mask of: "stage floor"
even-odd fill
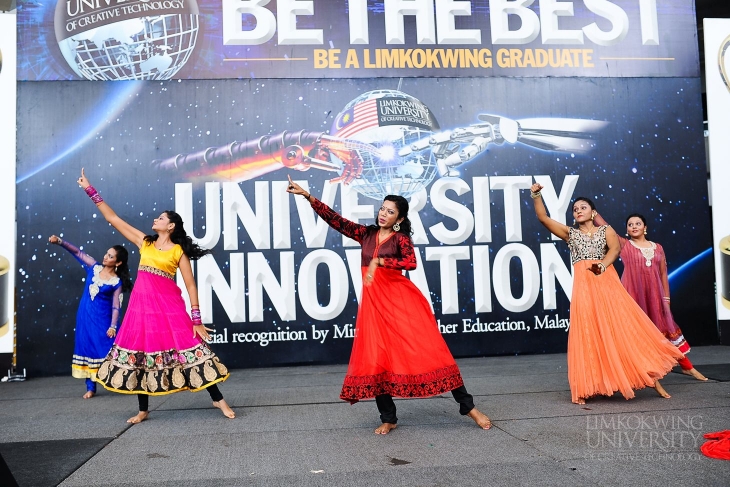
[[[435,398],[398,400],[399,428],[386,436],[375,436],[372,431],[380,423],[373,400],[351,406],[338,399],[346,365],[234,370],[220,389],[238,416],[230,421],[212,407],[207,393],[183,393],[150,398],[150,419],[134,427],[124,422],[137,411],[136,398],[102,391],[91,400],[83,400],[84,382],[70,377],[44,378],[0,385],[0,452],[19,485],[108,486],[368,486],[500,486],[531,485],[580,486],[598,485],[655,486],[728,486],[730,461],[710,459],[699,453],[703,433],[730,430],[730,346],[695,347],[689,356],[698,370],[716,379],[702,383],[680,373],[670,373],[662,382],[672,399],[661,399],[652,388],[638,391],[635,399],[626,402],[620,395],[590,401],[583,407],[570,403],[565,354],[458,359],[466,385],[477,405],[495,424],[489,431],[480,431],[470,419],[458,415],[458,407],[449,394]]]

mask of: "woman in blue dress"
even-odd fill
[[[76,319],[74,352],[72,364],[72,377],[86,379],[87,391],[82,398],[87,399],[93,397],[96,392],[95,376],[101,364],[106,357],[113,344],[117,329],[124,292],[131,290],[132,284],[127,263],[128,251],[120,245],[116,245],[108,250],[101,263],[72,244],[53,234],[49,239],[50,243],[59,245],[73,255],[82,265],[86,272],[85,289],[80,301]]]

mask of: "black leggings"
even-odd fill
[[[218,387],[216,383],[206,388],[212,400],[215,402],[221,401],[224,398]],[[145,394],[137,394],[140,412],[147,412],[149,407],[149,395]]]
[[[391,395],[386,394],[376,396],[375,400],[380,414],[381,421],[384,423],[396,424],[398,420],[396,414],[396,407]],[[467,391],[464,385],[451,391],[454,398],[460,405],[460,415],[467,415],[475,406],[473,400],[473,396],[467,392]]]

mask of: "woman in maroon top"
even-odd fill
[[[686,356],[678,361],[683,373],[701,381],[708,381],[706,377],[696,370],[686,355],[690,351],[690,347],[674,319],[670,309],[670,292],[665,254],[662,246],[645,238],[647,234],[646,218],[638,213],[633,213],[626,218],[626,238],[619,236],[620,246],[620,256],[625,268],[621,278],[622,283],[628,292],[666,338]],[[598,214],[595,221],[605,224],[605,220]]]
[[[391,396],[410,398],[435,396],[450,391],[460,406],[460,414],[470,416],[483,430],[492,427],[489,418],[474,407],[473,398],[466,390],[459,370],[439,330],[428,303],[418,288],[402,274],[402,270],[414,270],[417,264],[411,237],[411,225],[407,217],[408,201],[400,196],[387,195],[378,213],[376,225],[366,226],[349,221],[304,190],[289,178],[288,193],[304,196],[318,215],[337,231],[361,244],[363,289],[350,361],[340,397],[353,404],[362,399],[375,398],[383,424],[375,430],[375,434],[386,434],[397,426],[396,407]]]

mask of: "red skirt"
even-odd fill
[[[428,302],[418,288],[398,270],[377,268],[371,285],[363,286],[361,303],[358,313],[354,340],[348,369],[340,397],[352,403],[384,394],[405,398],[434,396],[462,387],[463,381],[459,369],[440,332]],[[368,268],[362,267],[363,277]]]

